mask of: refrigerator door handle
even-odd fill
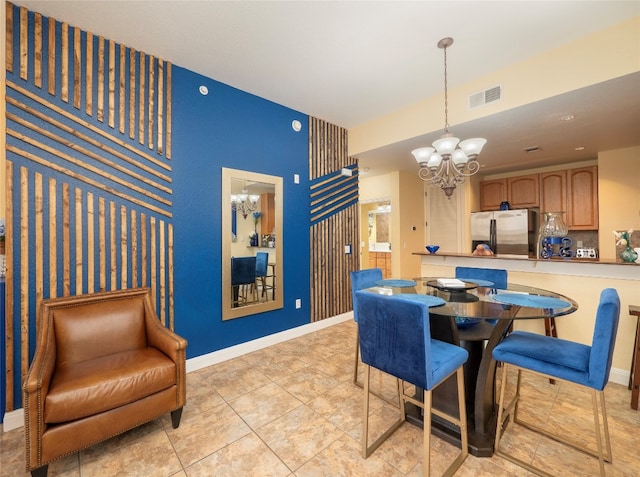
[[[495,253],[497,252],[496,248],[497,240],[497,235],[496,230],[497,226],[496,223],[496,219],[491,219],[490,222],[490,234],[489,238],[490,244],[489,244],[492,251]]]

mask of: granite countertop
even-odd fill
[[[540,262],[565,262],[573,264],[576,263],[604,264],[625,265],[636,266],[640,264],[634,262],[630,263],[613,260],[601,259],[568,259],[556,258],[546,259],[513,255],[502,255],[498,254],[487,256],[479,256],[467,253],[439,252],[435,254],[420,251],[422,252],[413,252],[412,255],[429,256],[456,257],[467,258],[501,259],[522,260]]]

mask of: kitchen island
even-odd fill
[[[422,252],[413,252],[417,259],[421,259],[421,276],[454,277],[456,266],[507,269],[509,282],[546,289],[550,289],[567,296],[571,296],[579,304],[579,311],[556,321],[558,337],[590,345],[592,340],[596,312],[601,290],[609,287],[617,289],[621,300],[621,313],[610,378],[612,382],[627,385],[629,381],[635,334],[635,319],[628,315],[629,305],[640,305],[640,264],[632,263],[622,263],[609,260],[575,259],[571,260],[555,259],[539,259],[507,255],[477,256],[471,254],[440,252],[433,254]],[[543,320],[533,320],[515,323],[514,328],[545,334]]]

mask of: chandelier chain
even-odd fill
[[[443,48],[444,52],[444,93],[445,115],[445,133],[448,133],[449,124],[448,121],[448,89],[447,66],[447,48],[446,46]]]

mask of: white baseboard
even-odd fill
[[[231,359],[295,338],[308,334],[348,320],[353,319],[352,311],[317,322],[307,324],[234,346],[186,360],[186,369],[187,373],[194,371]],[[22,408],[5,413],[2,426],[3,433],[22,427],[24,423],[24,412]],[[610,372],[609,382],[628,386],[630,372],[622,369],[612,368]]]
[[[186,366],[187,373],[193,371],[200,369],[262,349],[279,343],[311,333],[348,320],[353,319],[353,313],[349,312],[316,322],[311,323],[243,343],[210,353],[186,360]]]

